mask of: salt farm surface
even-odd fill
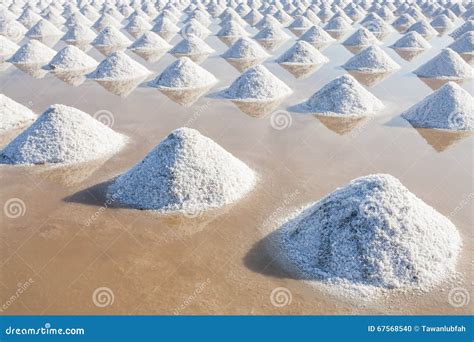
[[[77,87],[68,86],[50,73],[41,79],[36,79],[12,66],[0,73],[0,92],[40,114],[54,102],[72,106],[110,123],[115,131],[128,135],[131,141],[123,150],[106,162],[95,162],[83,167],[59,169],[0,167],[2,203],[17,197],[24,203],[22,216],[15,218],[2,217],[0,236],[0,302],[5,304],[23,283],[33,280],[25,292],[8,306],[6,314],[387,314],[472,314],[472,304],[459,308],[449,305],[448,294],[453,286],[470,288],[472,281],[472,197],[473,137],[411,127],[399,114],[432,92],[440,83],[421,81],[411,72],[436,55],[454,40],[445,34],[429,40],[431,47],[409,63],[388,47],[402,35],[394,31],[384,39],[382,47],[402,68],[368,89],[386,105],[374,119],[348,122],[305,114],[278,112],[261,117],[246,114],[230,101],[204,95],[190,107],[180,106],[155,89],[140,86],[124,99],[112,94],[94,81],[87,81]],[[465,242],[456,269],[462,275],[455,285],[449,284],[426,294],[393,296],[383,303],[359,303],[323,292],[283,272],[259,243],[286,216],[296,208],[319,199],[355,178],[374,173],[387,173],[396,177],[417,196],[453,221]],[[173,130],[183,126],[192,127],[211,138],[261,175],[255,190],[239,202],[215,211],[184,216],[164,217],[130,209],[105,208],[104,183],[134,165]],[[340,44],[353,30],[321,52],[331,60],[308,77],[299,79],[272,61],[294,44],[295,36],[285,29],[292,38],[279,47],[263,65],[292,88],[294,92],[277,107],[282,110],[304,101],[329,81],[347,72],[340,67],[353,55]],[[227,87],[240,73],[220,56],[228,47],[212,34],[205,40],[216,52],[200,64],[220,80],[210,93]],[[128,55],[152,71],[151,80],[176,59],[167,53],[157,62],[149,63],[129,51]],[[113,290],[114,304],[100,308],[91,301],[92,294],[100,286]],[[281,307],[272,305],[270,295],[277,286],[287,288],[292,294],[291,304]],[[99,62],[105,57],[93,47],[88,53]],[[465,90],[472,91],[473,81],[460,83]],[[2,136],[1,144],[5,145],[14,135]],[[177,35],[169,43],[174,46],[182,39]],[[214,34],[219,28],[214,21],[210,28]],[[60,41],[53,47],[57,51],[65,45]],[[463,22],[457,19],[455,28]],[[247,28],[253,35],[258,31]]]

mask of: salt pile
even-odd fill
[[[186,57],[182,57],[170,65],[156,78],[149,83],[149,86],[164,89],[174,89],[179,90],[205,88],[214,85],[218,80],[209,72],[195,63],[190,59]]]
[[[101,81],[122,81],[142,78],[147,76],[151,73],[148,69],[125,54],[124,52],[119,51],[111,54],[99,64],[95,70],[87,76],[88,78]]]
[[[143,17],[139,15],[137,15],[132,18],[124,28],[133,36],[136,37],[152,29],[152,25]]]
[[[308,99],[302,106],[304,111],[326,116],[346,116],[357,117],[372,116],[385,107],[383,103],[363,87],[355,78],[350,75],[344,75],[328,83]]]
[[[36,119],[36,115],[28,108],[16,102],[3,94],[0,94],[0,134],[10,130],[18,128]]]
[[[74,26],[69,28],[69,30],[64,35],[61,39],[67,43],[75,43],[80,44],[89,43],[95,39],[96,35],[91,29],[86,26],[82,25],[76,25]]]
[[[311,204],[287,220],[275,234],[277,244],[288,260],[305,279],[318,280],[332,287],[339,285],[341,290],[349,288],[351,295],[380,294],[388,290],[429,290],[451,277],[455,271],[456,260],[461,248],[461,237],[452,222],[413,194],[394,177],[386,174],[377,174],[358,178],[343,187],[336,190],[317,202]]]
[[[19,46],[15,43],[11,41],[6,37],[0,35],[0,62],[1,62],[5,59],[11,57],[19,48]]]
[[[23,25],[28,29],[29,29],[34,26],[37,22],[41,20],[42,18],[39,14],[35,13],[31,8],[26,8],[22,13],[17,19],[17,21],[21,23]]]
[[[405,13],[396,19],[392,24],[395,28],[399,30],[403,30],[409,27],[415,23],[416,21],[409,14]]]
[[[193,18],[181,29],[180,34],[184,37],[186,37],[191,35],[196,36],[202,39],[204,39],[211,34],[211,31],[204,26],[197,20]]]
[[[119,21],[112,16],[108,14],[104,13],[93,25],[92,28],[97,29],[95,30],[100,31],[108,27],[113,27],[117,29],[121,29],[121,25]]]
[[[328,44],[335,41],[336,40],[332,37],[325,31],[320,27],[318,26],[311,26],[298,40],[302,40],[314,45],[323,45]]]
[[[241,37],[243,37],[250,35],[249,34],[240,24],[233,20],[229,20],[229,21],[225,23],[215,36],[226,38]]]
[[[441,29],[445,29],[453,27],[453,23],[451,21],[446,15],[442,14],[434,18],[430,23],[431,26],[436,29],[436,28]]]
[[[120,203],[134,208],[155,210],[161,213],[178,212],[198,212],[227,205],[237,201],[242,198],[255,186],[257,179],[256,174],[246,165],[212,140],[202,135],[198,131],[188,128],[179,128],[173,132],[150,152],[146,157],[132,168],[114,180],[108,189],[108,195],[117,198]]]
[[[113,26],[107,26],[102,30],[92,42],[92,45],[102,47],[100,46],[109,47],[113,46],[122,47],[130,46],[131,42],[123,33],[121,33],[118,29]]]
[[[422,50],[426,49],[431,48],[430,43],[421,35],[417,31],[412,31],[407,33],[395,42],[390,48],[396,49],[411,50]]]
[[[309,19],[301,15],[300,16],[296,16],[292,22],[288,27],[289,29],[296,30],[305,30],[312,26],[313,24]]]
[[[26,44],[22,45],[12,57],[7,61],[14,64],[44,64],[48,62],[53,58],[56,53],[56,51],[48,47],[37,40],[29,40]]]
[[[177,56],[184,56],[203,55],[207,55],[211,54],[216,51],[213,49],[199,37],[193,35],[189,35],[184,38],[177,44],[169,52]]]
[[[374,36],[372,32],[363,27],[359,29],[345,40],[342,44],[348,46],[359,46],[357,47],[369,46],[373,45],[380,44],[380,41]]]
[[[414,127],[440,129],[460,131],[474,131],[474,113],[472,109],[473,103],[473,99],[471,95],[457,84],[453,82],[449,82],[404,112],[402,116],[410,122]]]
[[[474,31],[474,21],[473,19],[469,19],[463,24],[452,32],[450,35],[452,38],[456,39],[458,38],[465,33],[470,31]]]
[[[269,101],[281,99],[291,94],[292,90],[283,82],[275,76],[262,65],[257,65],[248,69],[241,75],[225,90],[221,93],[225,97],[233,100],[244,101]]]
[[[179,29],[172,21],[165,17],[161,17],[155,24],[152,29],[152,31],[160,34],[164,34],[166,35],[171,33],[175,33],[179,31]]]
[[[87,70],[95,68],[98,64],[96,60],[89,56],[77,47],[72,45],[68,45],[57,53],[52,59],[44,68],[48,70],[63,71],[80,71]]]
[[[474,50],[473,46],[474,40],[474,31],[470,31],[465,33],[447,47],[460,54],[473,55],[474,55]]]
[[[414,74],[420,77],[455,80],[466,79],[470,79],[473,77],[473,73],[472,69],[457,53],[450,49],[448,48],[442,50],[439,54],[424,64],[414,71]]]
[[[342,31],[348,31],[352,29],[351,24],[347,22],[343,17],[337,16],[339,17],[335,17],[328,22],[324,27],[324,30],[327,31],[341,32]]]
[[[425,37],[436,36],[438,33],[429,23],[424,20],[421,20],[410,26],[406,31],[406,33],[413,31],[415,31],[421,35]]]
[[[27,29],[20,23],[13,19],[0,19],[0,35],[4,36],[15,42],[20,42],[27,31]]]
[[[135,51],[153,51],[168,50],[172,46],[165,41],[162,37],[155,33],[150,31],[151,32],[146,32],[136,40],[133,43],[129,48],[130,50]]]
[[[378,46],[370,46],[348,60],[343,66],[344,69],[349,70],[355,70],[365,72],[389,72],[400,68],[400,66],[386,53]]]
[[[268,24],[257,33],[254,37],[255,40],[260,41],[280,41],[285,40],[290,38],[289,35],[285,32],[283,30],[279,25],[272,24]]]
[[[314,47],[310,44],[304,41],[297,41],[294,45],[280,56],[276,61],[277,63],[287,65],[312,65],[323,64],[329,62],[329,59],[320,52]]]
[[[63,105],[53,105],[48,108],[32,125],[20,134],[4,148],[0,155],[7,164],[34,164],[57,163],[66,164],[84,162],[98,159],[114,153],[123,147],[127,140],[125,136],[115,132],[107,126],[96,120],[92,116],[77,109]]]
[[[269,54],[257,43],[251,39],[246,37],[242,37],[235,42],[229,49],[224,52],[221,56],[226,59],[261,59],[269,57]]]
[[[41,38],[58,36],[58,37],[63,35],[63,32],[61,31],[54,25],[48,21],[44,19],[42,19],[39,21],[26,32],[26,36],[30,38]]]

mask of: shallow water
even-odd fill
[[[386,104],[387,108],[374,119],[355,121],[340,121],[284,111],[289,107],[305,100],[330,80],[345,73],[340,66],[353,54],[338,42],[321,51],[332,60],[304,78],[298,78],[272,61],[294,43],[295,36],[276,49],[264,65],[294,89],[294,94],[283,101],[274,112],[263,115],[246,114],[230,101],[204,96],[189,106],[181,106],[157,90],[140,85],[125,97],[116,96],[95,82],[88,80],[74,88],[50,73],[38,80],[12,66],[0,73],[0,90],[8,96],[40,113],[55,102],[77,107],[112,125],[114,129],[130,136],[132,141],[126,149],[109,160],[71,168],[46,169],[0,166],[2,204],[15,197],[20,200],[20,216],[16,218],[3,215],[0,233],[0,303],[7,314],[346,314],[352,313],[461,314],[472,312],[472,304],[457,309],[448,303],[448,293],[454,286],[470,289],[472,284],[472,224],[473,218],[472,137],[412,128],[399,114],[432,91],[429,85],[410,73],[453,40],[447,36],[430,39],[433,47],[408,62],[388,47],[401,35],[394,33],[384,39],[384,49],[403,69],[370,83],[369,90]],[[297,207],[318,199],[354,178],[377,172],[390,173],[426,202],[452,219],[462,234],[464,245],[458,268],[462,279],[433,292],[412,297],[394,296],[384,304],[356,303],[334,296],[292,278],[279,269],[267,252],[258,248],[258,242],[277,225],[278,220]],[[232,206],[194,217],[162,217],[141,211],[115,208],[103,198],[104,183],[133,165],[172,130],[183,125],[196,128],[255,169],[260,175],[260,184],[248,197]],[[218,52],[200,63],[221,81],[207,94],[215,92],[230,84],[239,74],[238,70],[218,56],[228,47],[214,35],[205,41]],[[269,295],[276,287],[286,287],[292,294],[292,303],[283,307],[273,306]],[[113,293],[113,305],[97,307],[92,300],[94,289],[107,286]],[[152,69],[154,77],[175,59],[169,53],[153,64],[128,51],[130,56]],[[12,297],[25,282],[29,282],[27,289],[12,301]],[[93,48],[88,53],[100,61],[104,56]],[[472,89],[472,82],[461,84],[466,89]],[[5,145],[11,137],[4,136],[0,142]],[[170,43],[175,44],[181,39],[176,35]],[[63,46],[61,42],[55,46],[56,51]]]

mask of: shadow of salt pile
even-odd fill
[[[149,76],[144,76],[137,78],[132,79],[117,81],[112,81],[96,80],[96,82],[109,92],[115,95],[122,97],[126,97],[139,85]]]
[[[107,188],[113,183],[114,179],[97,184],[77,192],[63,199],[64,202],[71,203],[76,203],[114,210],[126,209],[127,211],[121,211],[122,215],[133,216],[135,224],[141,220],[159,220],[173,230],[174,234],[170,238],[170,243],[176,240],[204,231],[207,226],[212,222],[231,210],[233,203],[221,208],[210,209],[205,211],[199,211],[162,213],[154,210],[137,209],[123,204],[119,202],[115,194],[107,195]]]
[[[468,137],[474,137],[474,132],[453,132],[433,129],[421,128],[415,128],[416,130],[424,140],[438,152],[442,152],[464,139]]]
[[[371,87],[376,85],[384,80],[390,75],[393,73],[391,72],[370,72],[352,71],[348,71],[348,73],[354,77],[358,82],[368,87]]]

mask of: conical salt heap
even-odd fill
[[[14,64],[44,64],[48,62],[53,58],[56,53],[56,51],[48,47],[37,40],[32,39],[25,44],[20,47],[17,52],[7,61]]]
[[[312,26],[298,39],[304,41],[305,41],[311,44],[316,45],[323,45],[331,43],[337,41],[332,37],[325,31],[321,27],[317,26]]]
[[[341,32],[342,31],[348,31],[352,29],[351,24],[347,22],[343,17],[337,16],[339,17],[335,17],[328,22],[324,27],[324,30],[327,31]]]
[[[84,162],[99,159],[116,152],[123,147],[127,140],[125,136],[115,132],[107,126],[96,120],[88,114],[74,108],[62,105],[52,105],[28,128],[19,135],[4,148],[0,155],[5,163],[14,164],[34,164],[57,163],[66,164]]]
[[[368,30],[364,27],[362,27],[359,29],[345,40],[342,44],[348,46],[353,46],[362,47],[380,44],[380,41],[375,37],[373,33]]]
[[[421,35],[417,31],[412,31],[407,33],[397,40],[390,48],[396,49],[405,50],[422,50],[431,48],[431,44]]]
[[[202,39],[204,39],[209,36],[212,32],[204,26],[197,20],[193,18],[181,29],[180,34],[184,37],[186,37],[191,35],[196,36]]]
[[[236,37],[242,37],[249,36],[249,33],[237,22],[233,20],[228,20],[222,27],[215,36],[226,38],[227,37],[231,38]]]
[[[295,17],[291,24],[287,27],[290,29],[295,30],[303,30],[307,29],[313,25],[313,23],[307,18],[301,15],[296,17]]]
[[[92,30],[88,27],[84,25],[77,25],[70,27],[69,30],[68,30],[61,39],[67,43],[79,43],[77,44],[85,43],[89,43],[93,41],[96,37],[96,35],[93,30]]]
[[[169,19],[165,17],[161,17],[155,24],[151,30],[154,32],[161,34],[174,33],[179,32],[179,28]]]
[[[431,26],[436,29],[436,28],[441,29],[447,29],[453,27],[454,25],[451,21],[446,15],[442,14],[434,18],[430,23]]]
[[[13,41],[17,43],[21,41],[23,39],[24,35],[27,31],[27,29],[20,23],[15,20],[10,19],[6,19],[4,20],[0,20],[0,35],[4,36]]]
[[[474,46],[473,48],[474,40],[474,31],[470,31],[465,33],[447,47],[459,54],[461,54],[474,55]]]
[[[393,71],[401,67],[385,52],[381,48],[377,46],[370,46],[348,60],[342,67],[347,70],[353,70],[365,72],[388,72]]]
[[[121,24],[117,19],[110,15],[106,13],[105,13],[93,24],[92,28],[93,28],[98,31],[101,31],[108,27],[113,27],[117,29],[117,30],[121,28]]]
[[[466,79],[471,79],[473,76],[473,72],[471,66],[462,59],[457,53],[450,49],[446,48],[433,58],[418,68],[413,73],[420,77],[455,80]]]
[[[130,20],[124,28],[133,36],[136,37],[139,35],[144,33],[152,29],[153,26],[149,23],[147,19],[140,15],[136,15]]]
[[[192,89],[207,88],[217,83],[217,79],[209,72],[195,63],[190,59],[186,57],[182,57],[168,66],[161,74],[149,83],[149,86],[161,89],[174,89],[179,90]]]
[[[260,41],[280,41],[285,40],[290,38],[288,34],[278,25],[274,24],[268,24],[262,28],[254,37],[255,40]]]
[[[145,67],[131,58],[123,52],[119,51],[111,54],[99,64],[95,70],[87,76],[88,78],[100,81],[122,81],[142,78],[148,76],[151,72]]]
[[[412,32],[410,31],[414,31],[418,32],[421,36],[427,37],[436,36],[438,33],[429,23],[424,20],[421,20],[412,25],[407,29],[405,33]]]
[[[456,228],[451,221],[412,193],[395,177],[385,174],[376,174],[355,179],[318,201],[313,203],[290,218],[274,234],[278,254],[283,251],[284,261],[294,266],[292,270],[304,279],[321,281],[332,288],[339,285],[341,290],[350,289],[349,295],[378,294],[382,291],[397,289],[402,290],[429,290],[447,280],[455,273],[456,260],[461,248],[461,238]]]
[[[291,94],[292,90],[288,86],[269,71],[262,65],[257,65],[248,69],[241,75],[226,89],[221,94],[228,99],[244,101],[271,101],[281,99]]]
[[[212,140],[202,135],[198,131],[188,128],[179,128],[174,131],[158,145],[141,161],[129,170],[115,179],[108,189],[109,196],[113,196],[123,205],[139,209],[155,210],[162,213],[176,212],[193,213],[224,206],[237,201],[245,196],[256,184],[256,175],[249,167],[225,150]]]
[[[228,49],[220,56],[226,59],[261,59],[269,57],[269,54],[257,43],[251,39],[246,37],[241,37]]]
[[[363,87],[355,78],[350,75],[344,75],[329,82],[313,95],[302,105],[302,109],[307,112],[316,113],[320,115],[331,116],[358,117],[373,116],[384,107],[383,103]]]
[[[12,56],[19,48],[19,46],[6,37],[2,35],[0,35],[0,62]]]
[[[18,128],[36,119],[36,115],[28,108],[16,102],[3,94],[0,94],[0,134],[10,130]]]
[[[172,48],[169,52],[172,54],[180,56],[206,55],[212,54],[215,50],[213,49],[199,37],[193,35],[189,35],[184,38]]]
[[[22,13],[17,19],[17,21],[24,25],[28,30],[43,18],[38,14],[34,12],[31,8],[26,8]]]
[[[304,41],[297,41],[293,46],[282,54],[276,61],[277,63],[287,65],[312,65],[323,64],[329,62],[329,59],[320,52],[314,47],[310,44]]]
[[[407,120],[415,127],[452,130],[457,131],[474,131],[474,113],[472,109],[473,103],[473,99],[471,95],[457,84],[453,82],[449,82],[401,114]]]
[[[392,26],[399,30],[403,30],[409,27],[415,23],[416,23],[416,20],[408,14],[406,13],[404,13],[395,20],[392,24]]]
[[[59,51],[44,68],[48,70],[63,71],[79,71],[92,69],[97,67],[98,63],[96,60],[89,56],[77,47],[72,45],[69,45]]]
[[[154,51],[169,50],[172,46],[167,42],[159,35],[151,31],[143,33],[137,40],[136,39],[133,43],[129,48],[130,50],[135,51]]]
[[[466,22],[449,34],[452,38],[456,39],[458,38],[465,33],[470,31],[474,31],[474,19],[470,19],[466,21]]]
[[[116,28],[112,26],[107,26],[102,30],[92,42],[92,45],[102,47],[100,46],[108,47],[117,46],[117,47],[121,46],[122,47],[128,46],[132,43],[127,37]]]
[[[39,21],[27,31],[25,35],[30,38],[43,38],[47,37],[58,36],[58,37],[63,35],[63,32],[61,31],[54,25],[48,21],[44,19],[42,19]]]

